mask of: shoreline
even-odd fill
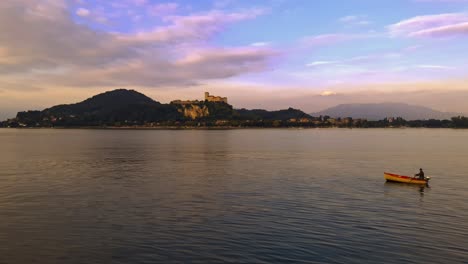
[[[288,129],[292,130],[329,129],[395,129],[442,129],[463,130],[467,128],[433,127],[335,127],[270,127],[228,127],[230,126],[222,127],[176,127],[172,126],[156,127],[142,127],[138,126],[120,127],[102,127],[85,126],[81,127],[0,127],[0,129],[34,130],[49,129],[66,130],[70,130],[74,129],[81,130],[234,130],[257,129]]]

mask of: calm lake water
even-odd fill
[[[267,129],[209,131],[203,130],[26,130],[0,129],[0,263],[300,263],[468,263],[468,130],[426,129]],[[384,182],[383,171],[408,175],[416,173],[421,166],[432,179],[429,188]]]

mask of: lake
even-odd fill
[[[120,130],[0,129],[0,263],[310,263],[468,263],[468,130],[432,129],[251,129],[229,130]],[[407,175],[416,174],[421,166],[431,179],[429,188],[384,182],[383,171]]]

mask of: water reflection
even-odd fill
[[[417,191],[420,195],[422,198],[424,195],[430,187],[428,184],[424,185],[409,184],[407,183],[392,182],[386,181],[384,184],[386,193],[390,191],[390,192],[405,189]]]

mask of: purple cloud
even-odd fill
[[[244,12],[230,12],[212,11],[201,14],[191,14],[183,16],[167,16],[163,18],[167,24],[150,31],[124,34],[95,30],[83,24],[76,23],[70,15],[71,7],[66,0],[45,1],[41,0],[1,0],[0,5],[0,77],[38,84],[45,86],[54,85],[82,87],[87,86],[141,86],[154,87],[195,84],[208,80],[224,78],[267,69],[270,60],[278,54],[269,47],[258,47],[244,46],[220,48],[212,44],[210,39],[224,30],[227,25],[259,16],[264,12],[258,9],[245,10]],[[133,4],[145,4],[145,1],[134,1]]]
[[[169,23],[170,25],[158,27],[153,30],[127,34],[114,34],[119,40],[134,43],[176,42],[185,41],[203,41],[209,39],[209,37],[223,30],[226,25],[240,21],[252,19],[264,13],[263,11],[258,9],[254,9],[239,13],[227,13],[219,11],[213,11],[202,14],[189,15],[185,16],[167,16],[163,18],[164,21]]]

